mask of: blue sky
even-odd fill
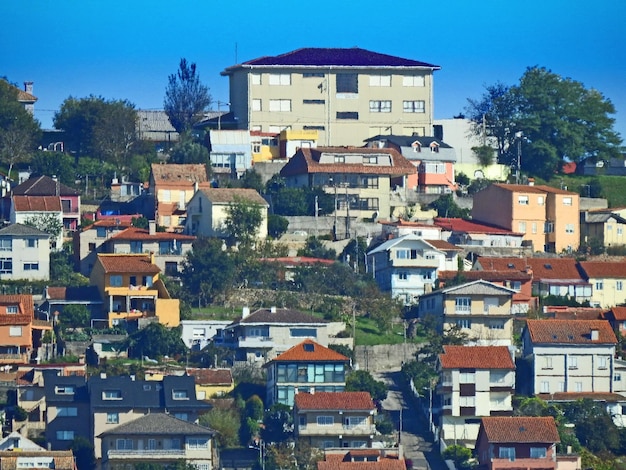
[[[302,47],[357,47],[439,65],[442,70],[435,72],[435,118],[448,118],[463,111],[468,98],[480,98],[485,86],[499,82],[516,85],[528,66],[543,66],[560,75],[582,82],[588,88],[595,88],[612,101],[617,111],[615,129],[626,139],[626,50],[624,39],[626,20],[626,0],[597,0],[593,2],[574,0],[400,0],[384,2],[369,0],[256,1],[174,0],[2,0],[0,11],[0,75],[21,86],[24,81],[33,81],[37,116],[45,128],[52,127],[52,116],[68,96],[82,98],[92,94],[109,99],[127,99],[141,109],[161,109],[168,75],[176,72],[181,57],[196,63],[202,82],[209,86],[214,101],[228,102],[228,80],[219,73],[228,66],[265,55],[276,55]]]

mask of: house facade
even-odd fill
[[[223,368],[186,368],[186,374],[194,378],[196,389],[196,397],[200,400],[208,400],[214,397],[221,397],[233,391],[235,386],[231,369]]]
[[[487,416],[509,416],[513,414],[512,397],[515,391],[515,366],[510,349],[505,346],[455,346],[447,345],[438,359],[439,380],[436,390],[441,402],[441,414],[439,418],[440,437],[448,442],[464,442],[470,447],[474,446],[479,430],[481,418]]]
[[[592,295],[590,300],[591,306],[598,306],[604,308],[608,308],[626,303],[626,259],[619,261],[580,261],[579,265],[582,270],[584,278],[592,287]]]
[[[252,167],[252,146],[249,130],[209,130],[210,146],[210,158],[213,175],[219,178],[234,179],[239,179],[246,171]]]
[[[481,280],[477,280],[459,285],[441,289],[421,296],[419,300],[418,313],[420,318],[433,317],[436,321],[440,333],[446,331],[455,326],[468,335],[469,344],[497,346],[508,346],[512,344],[513,330],[512,297],[516,292],[512,289]]]
[[[345,386],[346,370],[350,362],[347,357],[312,340],[305,340],[281,354],[265,365],[267,371],[266,388],[266,406],[270,406],[276,403],[293,406],[296,393],[303,392],[313,393],[320,392],[344,392]]]
[[[441,229],[441,238],[459,246],[466,246],[473,249],[477,247],[492,247],[500,249],[508,249],[517,252],[522,245],[524,234],[505,229],[492,225],[477,222],[474,220],[467,220],[459,218],[444,218],[436,217],[433,224]]]
[[[312,447],[321,449],[332,448],[364,448],[371,447],[376,435],[375,418],[377,410],[369,392],[316,392],[312,393],[299,392],[295,395],[293,411],[294,425],[294,438],[298,441],[304,441]]]
[[[121,321],[136,320],[142,318],[155,318],[158,322],[167,326],[178,326],[180,321],[180,311],[179,300],[171,298],[164,283],[159,277],[160,270],[150,255],[129,254],[125,255],[99,254],[90,277],[90,283],[98,287],[103,304],[104,319],[109,327],[116,325]]]
[[[44,332],[52,330],[52,323],[48,321],[35,319],[35,313],[33,295],[18,294],[16,295],[0,295],[0,364],[19,364],[28,363],[32,360],[38,360],[39,348]]]
[[[280,172],[288,187],[323,188],[325,192],[335,197],[335,215],[346,220],[346,226],[351,218],[379,218],[388,219],[391,215],[391,192],[397,185],[402,195],[406,189],[406,177],[417,172],[415,167],[395,149],[348,148],[344,147],[319,147],[317,148],[302,148],[287,162]]]
[[[131,221],[120,218],[106,218],[98,220],[91,224],[74,233],[73,243],[74,263],[75,269],[85,276],[89,277],[97,258],[98,253],[106,253],[104,245],[108,239],[132,226]]]
[[[10,220],[12,224],[17,224],[28,225],[32,224],[41,228],[47,226],[58,230],[58,235],[50,237],[50,248],[57,251],[62,249],[63,241],[63,214],[60,196],[25,196],[15,195],[11,197],[11,202]]]
[[[19,223],[15,223],[0,229],[0,280],[20,280],[43,281],[50,279],[50,235],[47,233],[28,225],[23,225]]]
[[[439,66],[418,61],[396,57],[356,48],[303,48],[273,57],[268,56],[255,59],[226,68],[221,74],[229,78],[231,110],[238,121],[238,128],[256,131],[280,133],[283,129],[319,131],[319,143],[327,146],[354,145],[369,137],[386,133],[406,135],[424,135],[432,128],[433,112],[433,73]]]
[[[605,247],[626,245],[626,209],[613,208],[613,209],[590,210],[581,213],[581,243],[591,243],[595,241]]]
[[[196,351],[200,351],[213,341],[214,337],[218,334],[218,331],[223,329],[233,322],[226,320],[181,320],[181,338],[187,348]]]
[[[472,212],[472,220],[493,225],[524,234],[524,241],[533,247],[533,251],[542,251],[555,253],[572,252],[578,248],[580,240],[579,205],[579,194],[547,186],[504,184],[497,183],[491,185],[475,194]]]
[[[614,361],[617,339],[608,321],[604,320],[532,320],[528,319],[522,334],[522,356],[530,360],[531,380],[526,383],[527,393],[543,396],[559,392],[613,392],[614,387],[613,380]]]

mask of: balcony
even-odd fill
[[[267,336],[239,336],[234,342],[233,346],[237,348],[273,348],[275,345],[272,337]]]
[[[340,435],[345,436],[368,436],[376,433],[375,425],[344,425],[338,424],[327,426],[321,426],[314,423],[304,425],[298,425],[298,433],[302,436],[336,436]]]
[[[167,458],[178,459],[185,458],[186,454],[186,450],[184,449],[118,449],[107,450],[107,457],[109,460],[114,459],[137,459],[139,458],[149,460],[169,459]]]

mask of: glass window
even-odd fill
[[[499,458],[514,460],[515,460],[515,448],[513,447],[500,447],[499,450],[499,455],[498,453]]]
[[[184,400],[189,398],[187,390],[174,390],[173,389],[172,394],[173,399],[178,400]]]
[[[130,249],[131,253],[143,253],[143,245],[142,241],[131,241],[130,244]]]
[[[123,281],[122,275],[110,275],[109,280],[109,285],[112,287],[121,287],[122,285],[122,279]]]
[[[39,269],[39,263],[35,262],[30,262],[32,263],[24,263],[23,267],[24,271],[38,271]]]
[[[269,85],[275,85],[286,86],[291,84],[291,74],[287,73],[285,74],[269,74]]]
[[[571,206],[572,204],[572,197],[564,197],[563,200],[563,205],[567,205]]]
[[[12,239],[10,238],[0,238],[0,251],[12,251]]]
[[[122,399],[122,395],[121,390],[104,390],[102,394],[103,396],[103,400],[120,400]]]
[[[6,313],[9,314],[17,314],[19,310],[17,305],[10,305],[6,307]]]
[[[337,112],[336,115],[336,119],[341,120],[358,120],[359,118],[358,112]]]
[[[475,383],[475,373],[473,372],[460,372],[459,377],[459,383],[466,384],[471,384]]]
[[[133,448],[133,441],[130,439],[116,439],[116,450],[132,450]]]
[[[530,450],[530,457],[533,458],[546,458],[547,453],[546,452],[546,448],[542,447],[531,447]]]
[[[391,100],[369,100],[369,108],[370,112],[375,113],[387,113],[391,112]]]
[[[320,426],[329,426],[334,425],[334,417],[332,416],[318,416],[317,419],[317,424]]]
[[[252,111],[261,111],[262,109],[262,103],[261,99],[255,99],[252,99]]]
[[[260,85],[261,83],[261,74],[255,73],[251,73],[250,76],[251,84],[254,85]]]
[[[391,76],[389,75],[370,75],[369,78],[369,84],[370,86],[381,87],[387,87],[391,86]]]
[[[291,100],[287,99],[269,99],[269,112],[291,112]]]
[[[291,328],[290,331],[290,336],[293,337],[317,337],[317,329],[313,328]]]
[[[65,430],[61,430],[56,432],[56,436],[57,440],[68,441],[70,441],[74,439],[74,431]]]
[[[338,73],[336,76],[336,89],[337,93],[358,93],[358,74],[354,73]]]
[[[57,416],[60,417],[73,417],[77,416],[77,407],[59,407],[57,410]]]
[[[208,449],[208,439],[206,438],[189,438],[187,441],[187,448],[190,449]]]
[[[10,326],[9,329],[9,336],[14,337],[21,337],[22,335],[22,327],[20,326]]]
[[[108,412],[106,418],[106,423],[109,424],[118,424],[119,422],[119,413],[115,412]]]
[[[421,100],[404,100],[403,103],[403,113],[425,113],[425,101]]]
[[[529,197],[526,195],[519,195],[518,198],[518,204],[524,205],[528,205],[529,203]]]
[[[12,274],[12,258],[0,258],[0,274]]]
[[[425,77],[422,75],[416,75],[414,76],[404,76],[403,79],[403,86],[414,87],[421,87],[425,86]]]
[[[471,311],[471,298],[465,297],[459,297],[455,299],[455,312],[458,313],[460,312],[467,313]]]
[[[106,236],[106,228],[104,227],[97,227],[96,232],[97,239],[98,238],[105,238]]]

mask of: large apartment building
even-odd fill
[[[366,138],[382,134],[416,135],[430,135],[433,121],[433,71],[441,69],[437,65],[378,53],[358,48],[304,48],[276,56],[265,56],[226,68],[221,75],[229,77],[231,110],[237,120],[239,128],[255,131],[278,133],[285,129],[302,130],[317,130],[319,134],[318,144],[327,146],[360,144]]]

